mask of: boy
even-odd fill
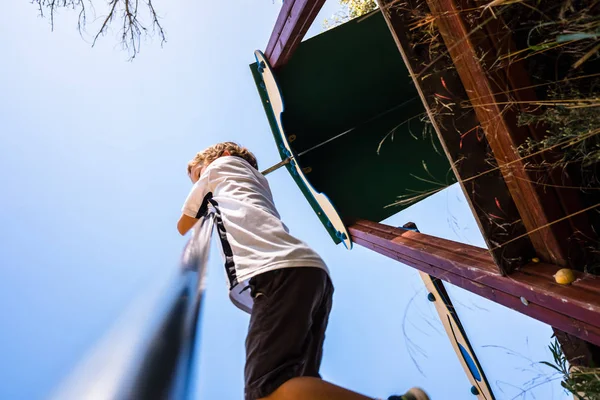
[[[193,227],[198,220],[204,216],[208,207],[214,208],[217,228],[221,240],[231,297],[234,303],[251,314],[248,334],[246,339],[245,400],[368,400],[372,399],[323,381],[319,374],[324,336],[332,303],[333,288],[327,267],[319,255],[304,243],[289,234],[275,207],[267,179],[259,172],[255,156],[246,149],[230,141],[214,145],[199,153],[188,164],[187,172],[194,185],[184,204],[178,226],[179,232],[183,235]],[[389,400],[427,400],[425,393],[419,389],[414,388],[402,396],[392,396]]]

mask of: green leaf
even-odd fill
[[[545,361],[541,361],[540,363],[547,366],[552,368],[561,373],[563,373],[563,372],[560,368],[555,365]]]

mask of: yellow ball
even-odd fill
[[[566,268],[558,270],[554,276],[554,277],[557,283],[561,284],[566,285],[570,284],[576,280],[575,274],[574,274],[573,270]]]

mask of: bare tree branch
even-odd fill
[[[139,53],[142,36],[147,36],[149,31],[153,35],[157,33],[161,40],[161,47],[166,41],[166,35],[151,0],[112,0],[108,0],[107,14],[101,18],[102,24],[94,36],[92,46],[96,44],[99,37],[107,34],[115,19],[120,19],[120,38],[121,46],[129,52],[131,61]],[[32,3],[37,4],[40,16],[44,17],[49,14],[51,29],[54,31],[55,15],[60,8],[67,9],[79,10],[77,25],[78,32],[82,35],[85,30],[88,19],[88,4],[94,15],[95,11],[92,0],[31,0]],[[147,24],[143,22],[144,18],[140,14],[139,5],[140,1],[146,4],[146,19],[151,22]],[[148,30],[150,24],[153,29]]]
[[[166,36],[164,31],[161,25],[158,20],[158,15],[155,10],[151,0],[147,0],[147,4],[150,10],[153,20],[153,33],[155,33],[157,28],[158,30],[159,36],[161,39],[161,47],[165,42],[166,44]]]

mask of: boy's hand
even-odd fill
[[[179,232],[182,236],[186,234],[196,223],[199,220],[197,219],[184,214],[182,214],[177,224],[177,228]]]

